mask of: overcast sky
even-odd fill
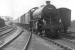
[[[14,19],[21,16],[21,15],[25,13],[30,9],[34,7],[39,6],[45,4],[45,1],[47,0],[0,0],[0,16],[9,16],[14,17]],[[75,1],[73,0],[50,0],[53,5],[54,5],[58,8],[62,7],[66,7],[72,10],[72,15],[71,13],[72,17],[72,20],[75,20],[75,6],[74,8],[75,4]]]

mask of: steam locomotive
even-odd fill
[[[26,23],[30,25],[30,30],[36,33],[36,34],[43,35],[47,37],[58,37],[63,34],[66,34],[69,26],[71,25],[71,10],[67,8],[58,8],[58,9],[44,5],[40,7],[35,7],[30,10],[25,14],[21,17],[21,22],[22,24],[26,24]]]

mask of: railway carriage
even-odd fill
[[[59,10],[58,8],[59,14],[61,18],[62,23],[64,27],[65,33],[66,31],[71,24],[71,10],[67,8],[59,8]]]

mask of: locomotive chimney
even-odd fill
[[[50,1],[46,1],[46,4],[49,5],[50,3]]]

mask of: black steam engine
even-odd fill
[[[37,32],[35,33],[37,34],[49,37],[58,37],[63,34],[67,33],[68,27],[70,26],[71,22],[71,10],[67,8],[61,8],[55,9],[57,8],[52,5],[51,4],[50,6],[48,1],[47,3],[48,5],[39,7],[32,8],[29,12],[30,12],[30,19],[31,17],[30,22],[30,27],[33,32]]]

